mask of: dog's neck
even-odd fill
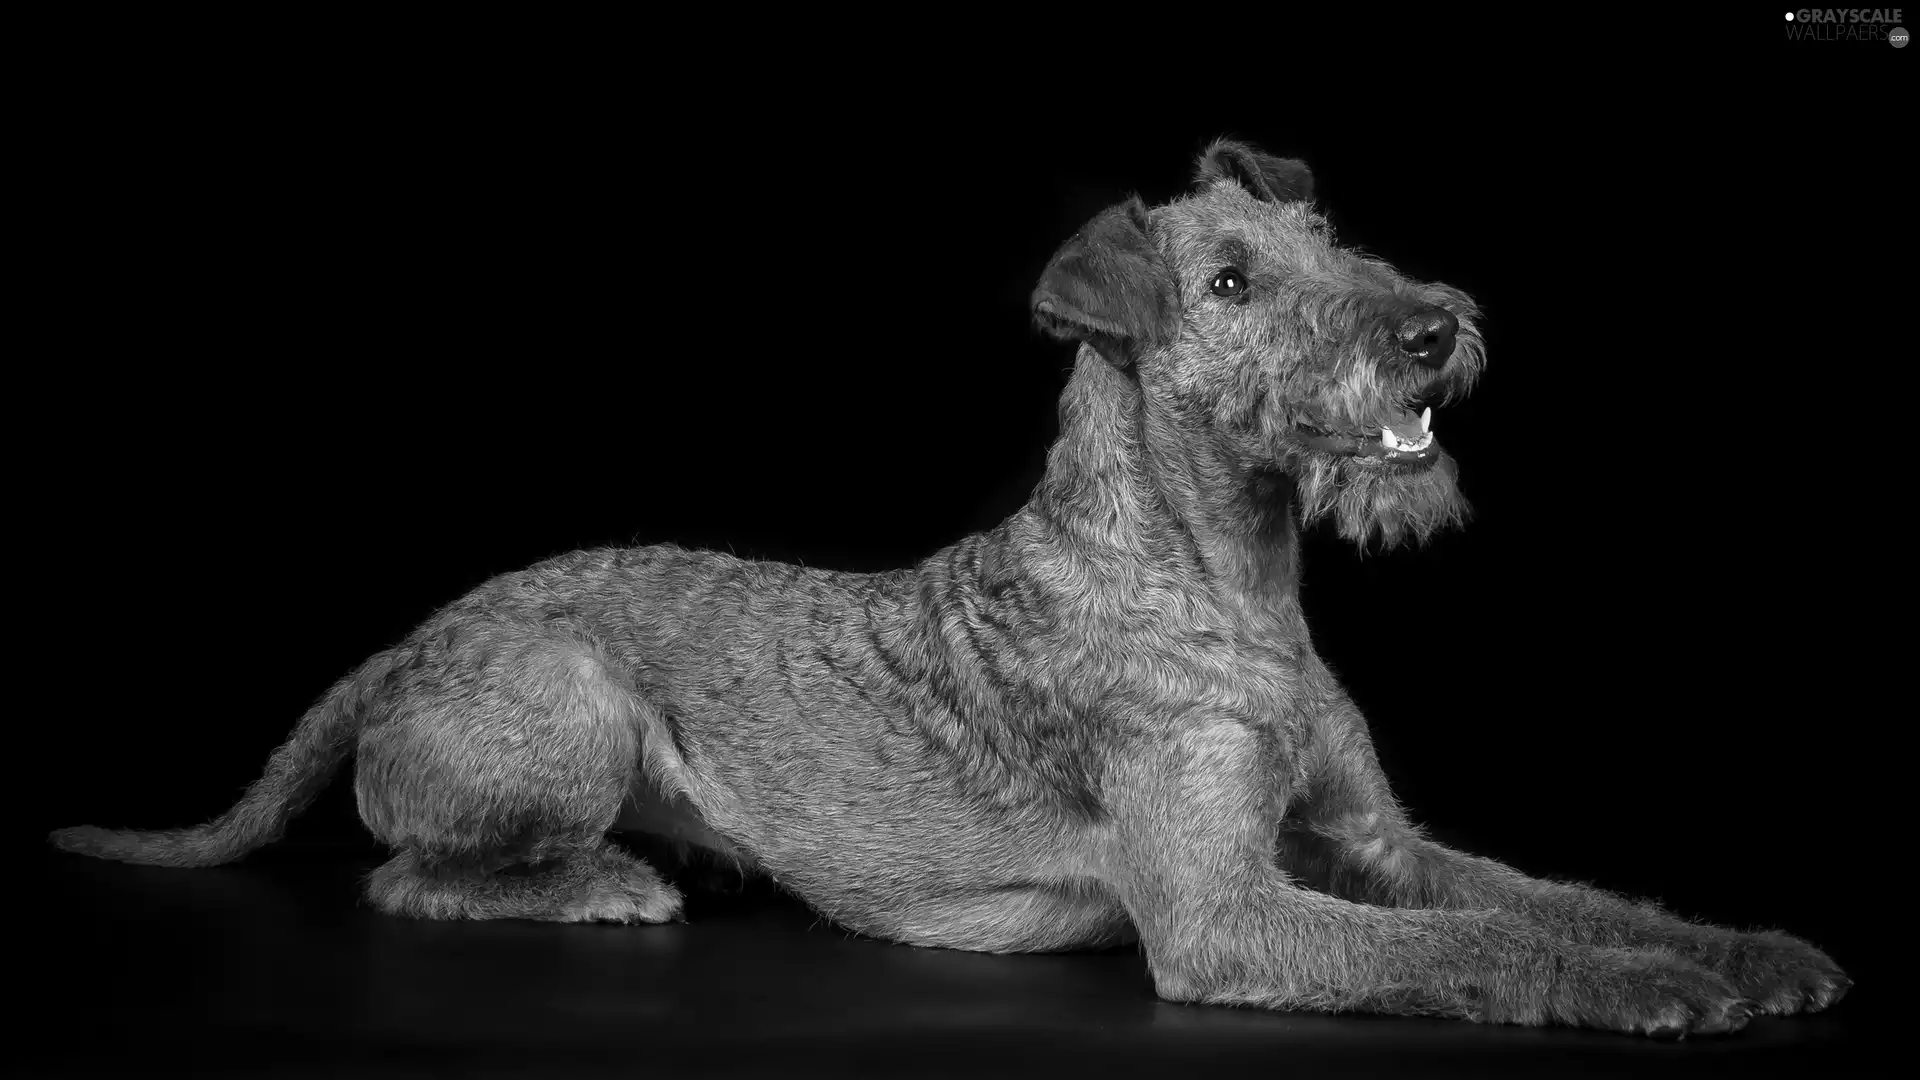
[[[1282,474],[1246,463],[1190,420],[1148,398],[1135,378],[1115,369],[1092,348],[1083,345],[1061,402],[1061,433],[1049,453],[1046,474],[1028,507],[1058,527],[1079,531],[1075,538],[1088,551],[1108,550],[1170,573],[1195,577],[1217,596],[1289,613],[1297,610],[1298,541],[1291,480]]]

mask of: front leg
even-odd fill
[[[1270,846],[1285,808],[1283,795],[1271,781],[1277,767],[1276,738],[1252,723],[1197,721],[1116,755],[1102,786],[1109,819],[1100,832],[1099,873],[1120,899],[1137,930],[1159,993],[1170,1000],[1446,1016],[1518,1024],[1562,1023],[1632,1032],[1677,1034],[1731,1031],[1745,1024],[1748,1008],[1719,975],[1670,954],[1584,945],[1508,911],[1395,908],[1354,903],[1303,887],[1276,865]]]
[[[1392,797],[1356,714],[1327,745],[1332,751],[1320,762],[1321,787],[1298,823],[1310,836],[1283,829],[1283,857],[1288,844],[1305,854],[1316,847],[1323,883],[1335,894],[1367,902],[1419,908],[1495,909],[1513,912],[1572,940],[1601,947],[1668,950],[1721,974],[1762,1012],[1781,1014],[1824,1009],[1840,999],[1852,983],[1829,956],[1805,941],[1780,932],[1746,932],[1683,920],[1651,904],[1632,901],[1589,886],[1531,878],[1493,860],[1462,853],[1428,839],[1409,823]]]

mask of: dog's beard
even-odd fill
[[[1330,518],[1339,534],[1364,550],[1377,541],[1382,549],[1425,542],[1438,530],[1464,523],[1470,508],[1457,489],[1455,461],[1442,449],[1436,462],[1421,470],[1413,471],[1359,458],[1307,451],[1294,455],[1289,471],[1294,475],[1304,525]]]

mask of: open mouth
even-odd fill
[[[1432,410],[1429,406],[1417,415],[1406,409],[1396,409],[1377,432],[1349,433],[1321,431],[1303,426],[1299,429],[1301,441],[1310,448],[1338,456],[1375,459],[1384,463],[1427,467],[1439,459],[1440,447],[1431,430]]]

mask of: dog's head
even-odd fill
[[[1410,280],[1382,261],[1336,244],[1329,224],[1311,205],[1313,177],[1303,162],[1272,157],[1236,142],[1218,141],[1199,158],[1194,191],[1166,205],[1148,209],[1136,196],[1097,215],[1054,255],[1032,297],[1040,326],[1059,337],[1084,341],[1135,379],[1152,412],[1194,435],[1204,432],[1248,470],[1278,470],[1291,478],[1305,521],[1332,516],[1341,534],[1357,543],[1418,540],[1464,517],[1466,506],[1455,485],[1455,466],[1432,431],[1432,409],[1467,392],[1485,362],[1472,301],[1458,289]]]

